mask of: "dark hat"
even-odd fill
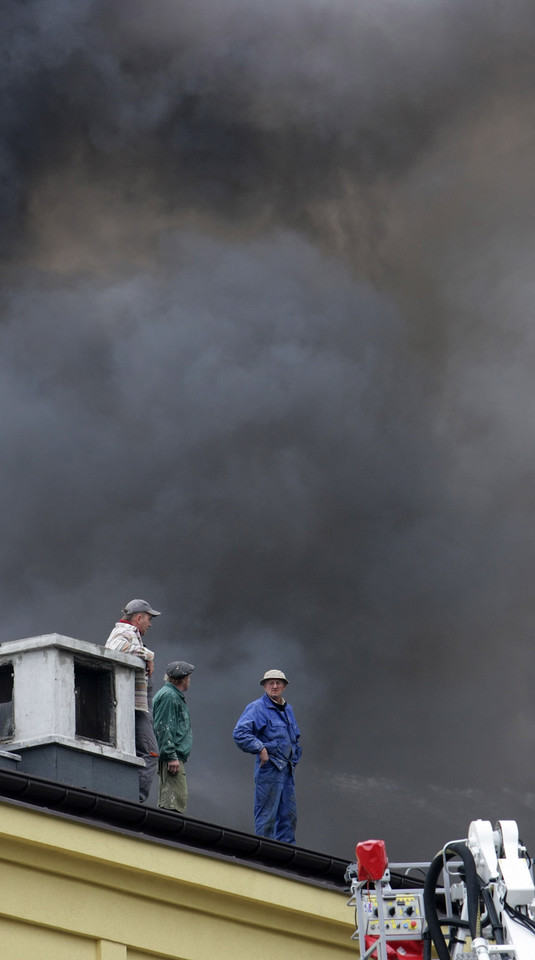
[[[193,665],[184,661],[173,661],[167,665],[165,673],[170,679],[179,679],[191,674],[195,669]]]
[[[134,599],[129,602],[122,611],[126,615],[131,616],[137,613],[145,612],[153,616],[159,616],[160,612],[153,609],[145,600],[139,599]]]

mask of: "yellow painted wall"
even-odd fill
[[[353,916],[345,895],[250,867],[130,836],[0,801],[0,941],[3,960],[154,960],[159,957],[183,960],[263,960],[280,954],[292,960],[329,960],[358,958],[358,946],[349,939],[354,929]]]

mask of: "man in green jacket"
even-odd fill
[[[167,665],[163,686],[154,697],[153,708],[154,730],[159,745],[159,760],[158,764],[159,782],[158,806],[184,813],[186,809],[188,795],[185,768],[185,764],[191,752],[192,736],[190,716],[184,694],[188,690],[194,666],[184,661],[174,661]]]

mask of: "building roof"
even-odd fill
[[[285,874],[299,880],[340,890],[348,888],[344,877],[348,862],[331,856],[187,817],[181,814],[98,793],[19,772],[0,768],[0,798],[19,805],[43,809],[55,816],[61,816],[152,841],[204,853],[211,856],[234,860],[262,869]]]

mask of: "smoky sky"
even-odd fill
[[[447,840],[466,835],[471,819],[518,819],[521,836],[535,848],[533,602],[535,475],[534,324],[535,14],[532,3],[446,0],[151,1],[23,0],[2,4],[0,186],[0,371],[2,640],[55,632],[102,644],[125,602],[139,595],[164,612],[149,632],[160,678],[169,659],[184,658],[197,666],[189,695],[195,738],[189,769],[190,816],[252,830],[252,762],[232,744],[232,728],[243,706],[260,694],[259,678],[268,667],[284,669],[302,734],[303,758],[297,777],[300,845],[351,859],[357,840],[384,837],[391,859],[430,859]]]

